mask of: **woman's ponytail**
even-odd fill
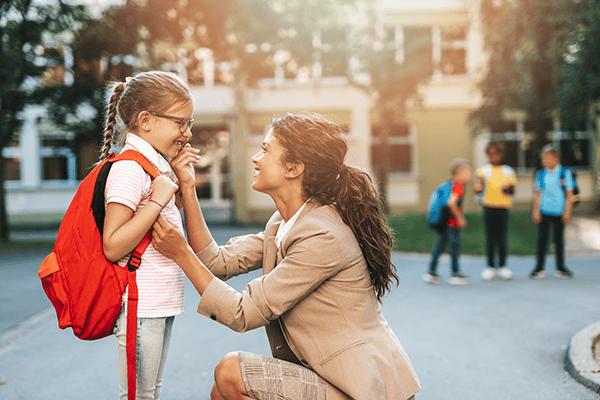
[[[381,301],[386,292],[391,291],[394,284],[398,284],[399,280],[391,260],[391,254],[393,243],[393,234],[387,223],[387,219],[381,199],[369,175],[362,170],[342,164],[338,180],[338,190],[334,204],[346,224],[353,230],[369,269],[371,280],[378,300]]]

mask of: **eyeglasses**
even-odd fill
[[[183,133],[190,129],[193,123],[194,119],[192,118],[182,118],[174,116],[158,113],[151,111],[149,111],[149,113],[158,117],[166,118],[174,120],[179,123],[179,129],[181,133]]]

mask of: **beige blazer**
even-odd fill
[[[343,221],[334,207],[308,203],[293,227],[283,238],[279,251],[275,244],[275,237],[282,218],[278,212],[272,215],[263,233],[232,238],[226,246],[218,247],[214,242],[198,254],[199,259],[219,278],[211,281],[200,300],[198,312],[239,332],[266,326],[274,358],[284,354],[287,346],[303,365],[313,370],[327,381],[327,399],[352,399],[361,400],[388,399],[398,400],[407,399],[420,390],[420,384],[409,359],[398,339],[383,316],[372,287],[366,263],[354,234]],[[262,267],[264,275],[250,282],[241,294],[222,281]]]

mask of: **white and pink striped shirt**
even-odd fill
[[[150,244],[142,257],[140,267],[137,272],[137,281],[139,294],[138,313],[138,318],[154,318],[178,315],[183,313],[184,282],[184,274],[175,262],[161,254]],[[152,179],[137,162],[125,160],[114,163],[107,178],[105,197],[106,205],[113,202],[125,205],[137,213],[148,203],[152,190]],[[172,171],[167,161],[148,143],[134,134],[129,134],[124,150],[131,149],[139,151],[155,166],[160,173],[170,175]],[[182,219],[173,197],[161,212],[162,216],[182,229]],[[129,254],[117,262],[122,266],[126,265],[130,255]],[[127,290],[123,297],[123,301],[127,302]]]

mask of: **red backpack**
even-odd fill
[[[94,340],[109,336],[113,333],[113,328],[122,306],[122,295],[129,284],[127,312],[127,335],[126,344],[128,379],[128,398],[135,399],[136,377],[135,353],[137,330],[137,313],[138,293],[136,281],[136,271],[140,264],[141,257],[151,240],[150,230],[145,236],[133,252],[125,269],[110,261],[104,256],[102,235],[104,226],[105,206],[104,194],[107,177],[113,163],[122,160],[134,160],[153,178],[159,177],[159,172],[140,152],[128,150],[118,155],[112,155],[92,170],[81,183],[62,220],[53,250],[43,261],[38,271],[45,292],[57,312],[59,328],[64,329],[70,326],[77,337],[84,340]]]

